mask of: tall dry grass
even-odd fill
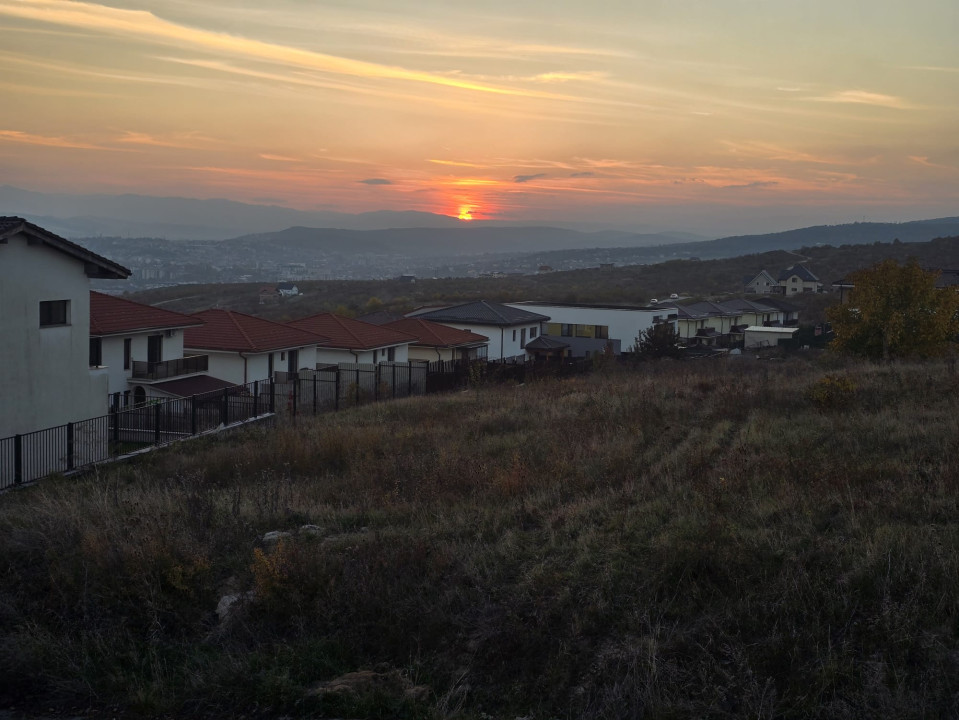
[[[187,444],[76,480],[48,481],[0,499],[0,693],[10,700],[116,705],[147,713],[197,713],[270,708],[277,713],[390,717],[928,717],[959,712],[957,460],[959,449],[959,380],[946,362],[877,366],[818,361],[759,362],[742,358],[723,362],[666,363],[579,378],[385,403],[271,429],[259,428]],[[431,693],[413,697],[372,690],[336,696],[310,692],[320,682],[362,669],[399,671]],[[228,621],[217,619],[217,603],[227,593],[243,596]],[[275,544],[263,544],[262,535],[274,529],[292,533]]]

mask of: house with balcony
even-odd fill
[[[517,306],[486,301],[476,301],[469,303],[438,308],[428,307],[419,309],[407,314],[407,317],[416,317],[485,336],[489,339],[488,350],[488,360],[525,361],[529,356],[525,350],[527,342],[541,335],[543,324],[550,320],[549,316]]]
[[[0,217],[0,365],[0,439],[104,415],[108,412],[108,376],[104,368],[90,365],[90,279],[124,279],[130,276],[130,270],[77,244],[67,240],[19,217]]]
[[[408,351],[410,360],[421,360],[430,362],[445,361],[462,361],[466,362],[479,359],[486,359],[489,338],[480,334],[450,327],[416,317],[400,319],[382,326],[409,334],[415,338]]]
[[[289,322],[288,325],[324,337],[316,349],[316,366],[345,363],[360,364],[375,364],[383,362],[408,362],[410,346],[417,338],[406,332],[392,328],[387,325],[376,325],[330,313],[323,313]]]
[[[183,341],[185,329],[202,326],[203,322],[195,317],[140,303],[124,298],[93,291],[90,295],[90,366],[105,368],[109,381],[108,389],[114,408],[140,404],[150,397],[168,398],[172,396],[182,396],[183,387],[199,392],[221,389],[223,385],[208,376],[208,356],[204,354],[184,354]],[[193,378],[187,387],[177,381]]]
[[[638,337],[649,328],[662,323],[668,323],[675,328],[677,318],[673,309],[665,306],[638,306],[525,301],[507,304],[511,307],[549,316],[549,320],[544,325],[544,334],[565,346],[565,356],[582,358],[594,356],[610,349],[616,355],[635,346]],[[538,356],[555,352],[559,346],[555,343],[542,342],[527,351]]]
[[[210,309],[189,316],[203,324],[184,329],[183,341],[184,353],[190,355],[207,355],[209,375],[232,384],[242,384],[271,379],[278,370],[292,374],[304,369],[314,369],[316,365],[316,349],[318,344],[326,342],[328,338],[293,326],[223,309]]]

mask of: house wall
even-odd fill
[[[522,330],[526,328],[526,342],[540,335],[540,323],[527,323],[505,327],[490,325],[448,322],[439,323],[452,328],[470,331],[489,338],[487,359],[491,361],[527,355],[523,347],[522,338]],[[531,332],[536,332],[532,337]]]
[[[108,380],[106,372],[89,368],[89,282],[82,262],[44,245],[28,245],[25,236],[15,235],[0,247],[0,364],[3,368],[0,379],[0,438],[33,431],[106,414],[108,410]],[[41,328],[39,303],[51,300],[69,300],[69,324]]]
[[[374,364],[384,362],[406,362],[410,359],[408,343],[399,345],[368,350],[357,350],[351,351],[347,349],[316,347],[316,363],[320,365],[343,363],[366,364]],[[393,347],[394,359],[389,359],[389,347]]]
[[[429,362],[446,361],[452,361],[461,359],[463,355],[463,349],[451,348],[438,348],[432,347],[411,345],[409,348],[409,360],[420,360]],[[485,360],[485,355],[480,354],[483,350],[482,346],[481,348],[469,348],[470,357],[474,358],[478,355]]]
[[[607,339],[613,341],[614,352],[633,347],[640,334],[653,326],[657,319],[664,319],[671,312],[669,307],[641,309],[630,308],[616,309],[610,308],[570,307],[559,305],[520,303],[510,303],[509,306],[548,316],[550,319],[545,328],[551,337],[557,337],[570,344],[571,356],[582,356],[587,350],[592,351],[605,346],[605,342],[600,339],[584,342],[575,334],[564,337],[561,332],[554,332],[556,325],[604,326],[608,328]],[[675,329],[675,321],[670,321]]]
[[[768,294],[777,294],[781,291],[780,284],[770,275],[762,273],[744,286],[747,293]]]
[[[821,286],[821,283],[804,281],[797,275],[792,275],[779,283],[782,288],[785,295],[799,294],[805,292],[817,292]]]
[[[102,339],[102,364],[107,370],[109,381],[109,393],[122,392],[131,388],[128,382],[132,375],[133,370],[132,365],[133,361],[148,361],[148,337],[155,335],[163,335],[161,349],[161,361],[184,358],[183,339],[183,330],[177,329],[172,337],[167,337],[165,330],[159,330],[104,337]],[[123,369],[123,348],[126,337],[132,339],[130,368]],[[206,354],[198,352],[193,354]]]
[[[772,331],[768,329],[758,330],[751,328],[747,328],[744,334],[744,349],[754,349],[764,347],[775,347],[780,339],[786,339],[791,338],[796,331],[795,329],[784,329],[780,331]]]
[[[286,351],[242,354],[235,352],[214,351],[197,348],[186,348],[187,355],[204,354],[209,355],[208,375],[236,384],[242,384],[269,379],[269,357],[273,355],[273,370],[285,372],[287,368]],[[315,346],[298,347],[297,369],[315,369],[317,360]]]

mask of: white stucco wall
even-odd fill
[[[316,348],[316,364],[324,365],[344,363],[363,364],[373,364],[383,362],[390,362],[387,347],[370,350],[359,350],[351,351],[347,349],[335,348],[326,348],[321,346]],[[394,362],[407,362],[410,358],[408,344],[394,346]]]
[[[167,337],[165,331],[159,330],[121,335],[107,336],[102,338],[102,364],[107,370],[109,381],[109,393],[121,392],[133,388],[127,383],[133,372],[133,361],[148,361],[148,337],[152,335],[163,335],[161,349],[161,361],[177,359],[184,357],[182,329],[177,329],[173,337]],[[129,369],[123,369],[123,347],[125,338],[131,338],[131,365]],[[189,353],[193,354],[206,354],[204,353]]]
[[[28,245],[25,237],[17,235],[0,245],[0,363],[4,370],[0,375],[0,438],[90,418],[106,414],[108,409],[108,379],[105,373],[89,369],[89,282],[82,262],[44,245]],[[70,300],[69,325],[39,328],[39,303],[53,300]]]
[[[285,372],[288,368],[286,354],[288,350],[278,350],[271,353],[243,354],[232,352],[212,351],[199,348],[184,348],[187,355],[204,354],[209,356],[208,375],[236,384],[242,384],[269,379],[269,356],[273,355],[273,370]],[[316,346],[298,347],[297,369],[316,369]]]
[[[512,307],[549,316],[549,323],[608,326],[608,339],[620,341],[622,350],[627,350],[635,345],[637,337],[644,331],[653,326],[655,317],[665,318],[672,309],[667,306],[645,309],[626,308],[622,309],[568,306],[545,304],[517,303],[506,303]]]
[[[445,326],[458,329],[470,331],[489,338],[487,360],[496,360],[518,356],[526,355],[521,330],[526,328],[526,342],[532,339],[531,332],[535,330],[537,338],[541,333],[540,323],[526,323],[513,326],[504,327],[471,323],[442,322],[436,321]],[[515,329],[515,341],[512,334]]]

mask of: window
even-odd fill
[[[512,332],[512,340],[515,342],[517,338],[516,331],[516,329],[513,329]]]
[[[123,342],[123,369],[126,370],[130,369],[132,356],[132,338],[125,338]]]
[[[574,325],[570,324],[563,323],[561,327],[561,335],[564,337],[572,337],[574,329]]]
[[[63,325],[67,325],[70,323],[69,310],[69,300],[58,300],[54,301],[41,301],[39,304],[39,323],[40,327]]]
[[[594,337],[600,339],[608,339],[608,326],[596,325]]]
[[[102,341],[100,337],[89,338],[89,367],[98,367],[102,365]]]
[[[525,346],[526,342],[527,329],[522,327],[521,332],[521,340],[520,342],[522,346]]]
[[[537,336],[537,328],[535,327],[531,327],[530,329],[530,333],[529,335],[531,340]]]
[[[387,357],[388,361],[392,362],[395,361],[395,349],[394,347],[390,347],[387,351]]]

